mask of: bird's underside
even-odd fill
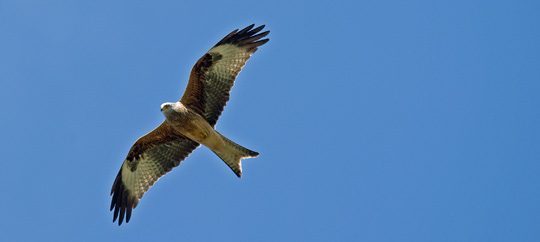
[[[263,29],[264,25],[255,28],[251,25],[239,31],[236,30],[227,35],[198,60],[192,68],[187,87],[180,101],[175,103],[164,103],[161,107],[166,120],[154,130],[138,139],[131,148],[115,180],[111,192],[112,198],[110,210],[114,209],[113,222],[117,220],[120,226],[125,218],[126,222],[130,220],[132,211],[146,192],[157,180],[175,167],[202,143],[218,155],[240,178],[242,173],[241,166],[241,158],[258,157],[258,153],[245,148],[233,142],[214,130],[215,125],[229,98],[229,94],[238,74],[252,54],[256,52],[258,47],[266,43],[269,39],[261,39],[268,35],[269,31],[258,33]]]

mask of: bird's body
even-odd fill
[[[258,47],[266,43],[269,39],[263,39],[270,31],[259,33],[265,25],[253,29],[253,24],[239,31],[236,30],[227,35],[199,59],[192,69],[186,90],[180,101],[172,103],[165,103],[160,106],[166,121],[147,134],[138,139],[129,151],[115,180],[111,192],[112,198],[110,210],[114,209],[113,222],[118,218],[119,226],[125,217],[127,223],[130,219],[132,210],[150,187],[161,177],[178,165],[195,149],[201,144],[209,148],[225,162],[235,173],[240,178],[242,174],[241,158],[256,157],[258,153],[245,148],[229,140],[214,129],[217,121],[230,96],[229,94],[238,74],[252,54],[256,52]]]
[[[162,104],[162,111],[165,116],[167,122],[174,130],[190,139],[207,147],[219,156],[235,173],[239,177],[241,177],[241,158],[253,157],[257,157],[258,153],[247,149],[229,140],[219,133],[199,114],[185,106],[180,102],[174,103],[166,103]]]
[[[211,149],[217,144],[215,131],[203,117],[187,107],[180,102],[174,103],[163,103],[161,109],[165,117],[167,123],[173,127],[177,131],[190,139],[206,146]]]

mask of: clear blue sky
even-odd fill
[[[0,241],[540,241],[540,3],[536,1],[270,1],[152,1],[45,1],[5,0],[0,2],[0,141],[1,157]],[[261,153],[259,158],[244,160],[244,176],[240,180],[207,148],[201,147],[152,187],[134,211],[130,222],[119,227],[112,220],[109,191],[116,175],[132,143],[163,121],[160,103],[178,100],[184,90],[190,70],[195,61],[228,32],[252,24],[267,24],[270,42],[259,49],[239,75],[230,100],[217,125],[219,131],[236,142]]]

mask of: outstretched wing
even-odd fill
[[[114,209],[113,222],[119,217],[118,224],[123,223],[124,215],[128,223],[130,219],[132,209],[136,207],[139,201],[148,190],[157,180],[175,167],[191,153],[199,144],[179,134],[165,121],[160,126],[144,136],[138,139],[132,147],[116,178],[111,191],[112,199],[110,210]]]
[[[265,27],[263,25],[253,29],[254,25],[251,25],[241,30],[235,30],[221,40],[202,57],[198,61],[192,69],[188,84],[184,94],[180,101],[185,105],[195,110],[205,118],[211,126],[215,125],[223,109],[230,97],[229,93],[237,76],[251,55],[256,52],[258,47],[269,41],[269,39],[260,39],[268,35],[269,31],[258,33]]]

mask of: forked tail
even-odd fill
[[[258,152],[252,151],[239,145],[228,139],[224,135],[219,134],[225,143],[226,144],[226,148],[220,151],[212,151],[223,160],[239,178],[242,176],[242,172],[241,161],[242,158],[256,157],[260,154]]]

